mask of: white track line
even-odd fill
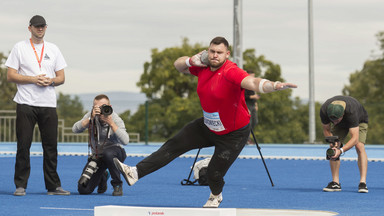
[[[263,156],[264,159],[288,160],[326,160],[326,158],[325,157],[321,157],[299,156]],[[88,154],[89,153],[68,152],[60,152],[62,153],[58,153],[58,155],[63,156],[87,156]],[[241,155],[237,158],[244,159],[261,159],[261,157],[259,156],[246,156],[248,155],[241,156]],[[127,154],[128,157],[146,157],[150,155],[151,154]],[[14,151],[0,151],[0,155],[14,155],[17,153]],[[384,162],[384,158],[369,158],[368,161],[371,162]],[[341,157],[340,159],[343,161],[357,161],[357,158],[351,158]],[[193,155],[187,154],[189,155],[181,155],[180,158],[195,158],[196,156],[197,155]],[[30,154],[33,156],[41,156],[44,154],[41,152],[31,152]],[[198,159],[199,158],[207,158],[212,156],[210,155],[199,155]]]
[[[89,209],[73,208],[65,208],[49,207],[40,207],[40,209],[55,210],[63,210],[78,211],[94,211],[94,209]]]

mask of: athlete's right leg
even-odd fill
[[[214,144],[209,141],[209,137],[213,134],[204,124],[203,118],[199,118],[189,123],[180,130],[175,136],[170,139],[160,147],[157,151],[153,153],[149,156],[144,159],[136,165],[138,174],[138,178],[143,177],[163,167],[169,163],[177,157],[193,149],[196,149],[204,147],[212,146]]]

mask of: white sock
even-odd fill
[[[211,192],[211,196],[215,198],[222,197],[222,193],[221,193],[218,195],[213,195]]]

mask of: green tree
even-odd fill
[[[196,44],[192,46],[188,44],[188,39],[184,38],[181,47],[167,48],[160,52],[156,49],[152,49],[151,62],[145,62],[144,67],[144,72],[141,76],[140,80],[136,86],[140,87],[142,92],[145,93],[148,99],[160,98],[164,101],[169,103],[175,97],[187,97],[192,94],[195,94],[196,89],[197,79],[193,79],[188,75],[181,74],[175,69],[173,63],[179,57],[185,55],[191,56],[208,47],[203,47],[201,44]]]
[[[306,134],[308,134],[309,128],[309,105],[308,103],[304,103],[299,99],[301,98],[296,97],[294,101],[295,112],[294,113],[295,117],[294,118],[298,123]],[[315,128],[316,138],[315,142],[320,143],[324,143],[324,139],[321,121],[319,113],[322,104],[318,102],[315,102],[315,121],[316,123]]]
[[[70,95],[66,95],[60,92],[58,96],[57,105],[57,111],[59,119],[64,119],[66,128],[67,127],[72,127],[73,124],[82,118],[85,113],[84,112],[83,106],[78,96],[73,97],[72,99]]]
[[[298,106],[291,100],[292,91],[291,89],[283,91],[266,94],[262,94],[258,102],[258,112],[259,122],[255,129],[255,133],[258,139],[258,142],[265,143],[302,143],[308,140],[307,132],[303,128],[297,120],[296,109],[298,109],[294,105]],[[284,80],[281,75],[281,71],[280,66],[267,59],[262,55],[257,57],[254,50],[246,50],[245,53],[247,53],[244,66],[244,69],[250,68],[254,68],[253,72],[257,75],[266,79],[274,81],[276,80],[284,82]]]
[[[16,105],[12,100],[17,91],[16,84],[7,81],[7,69],[5,66],[5,62],[7,58],[3,53],[0,53],[0,92],[1,90],[0,99],[0,110],[15,110],[16,106]]]
[[[383,32],[379,32],[376,36],[380,45],[381,55],[372,59],[366,61],[363,66],[362,70],[356,71],[349,76],[350,85],[344,86],[343,90],[343,94],[351,96],[355,98],[361,102],[366,109],[368,113],[369,119],[369,130],[367,139],[367,143],[373,144],[377,144],[384,143],[384,136],[382,132],[384,129],[383,123],[384,121],[384,115],[382,114],[382,110],[384,106],[384,59],[384,30]]]
[[[193,55],[202,50],[207,48],[200,44],[188,45],[188,39],[184,38],[181,47],[166,48],[162,52],[152,48],[151,62],[145,62],[144,67],[144,71],[137,85],[148,98],[149,114],[148,120],[149,136],[152,141],[162,141],[172,136],[186,123],[200,116],[201,116],[201,109],[199,105],[199,100],[196,93],[197,79],[193,76],[181,74],[174,67],[173,62],[179,57],[185,55]],[[129,131],[138,131],[143,138],[145,131],[145,106],[141,105],[136,113],[132,116],[127,116],[126,126]]]

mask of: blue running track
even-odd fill
[[[342,163],[340,172],[342,192],[323,192],[322,188],[331,180],[329,162],[323,159],[327,145],[261,145],[261,150],[275,186],[272,187],[258,152],[255,146],[247,146],[241,155],[228,172],[225,178],[226,183],[223,193],[224,200],[219,208],[295,209],[304,210],[319,210],[336,212],[342,215],[383,215],[384,191],[384,148],[380,146],[366,146],[369,158],[367,184],[370,193],[365,194],[357,193],[357,188],[359,181],[359,173],[354,150],[347,152]],[[31,173],[26,196],[18,197],[12,195],[15,189],[13,182],[15,154],[15,143],[0,143],[0,162],[2,170],[0,177],[0,215],[39,215],[90,216],[94,214],[93,210],[95,206],[110,205],[163,207],[201,207],[206,201],[209,195],[209,188],[205,186],[183,186],[179,183],[188,176],[196,151],[191,151],[182,157],[178,158],[163,168],[143,178],[130,188],[125,182],[123,188],[124,197],[113,197],[110,184],[106,194],[79,195],[77,191],[77,182],[81,171],[87,160],[87,144],[61,144],[59,148],[58,169],[64,189],[71,191],[71,196],[47,196],[43,181],[41,148],[39,144],[33,144],[31,151],[34,152],[31,158]],[[156,150],[160,145],[131,145],[126,147],[127,153],[131,154],[124,163],[134,165],[146,155]],[[210,155],[214,149],[207,149],[201,152],[202,156]]]

